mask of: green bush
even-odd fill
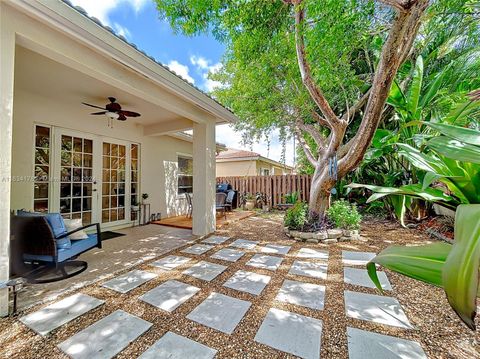
[[[300,229],[304,226],[307,221],[308,217],[308,204],[301,202],[297,202],[296,204],[287,210],[284,219],[284,225],[292,230],[296,230]]]
[[[328,209],[327,214],[328,218],[334,223],[337,228],[352,230],[359,229],[360,224],[362,216],[358,213],[356,205],[351,204],[344,200],[340,200],[333,203],[331,207]]]
[[[284,196],[284,199],[287,204],[294,204],[298,202],[299,200],[299,193],[297,192],[291,192],[293,193],[289,193]]]

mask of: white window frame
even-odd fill
[[[180,153],[178,151],[176,155],[177,159],[177,179],[176,183],[177,191],[177,195],[181,198],[185,197],[185,193],[189,193],[189,194],[193,195],[193,181],[192,184],[192,191],[190,192],[186,192],[180,193],[179,180],[180,176],[189,176],[184,174],[180,173],[179,160],[179,158],[181,158],[193,161],[193,156],[190,154]],[[193,172],[191,176],[192,178],[192,182],[193,180]]]

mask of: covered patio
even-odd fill
[[[44,302],[49,302],[57,297],[79,289],[85,286],[113,277],[116,273],[121,272],[193,242],[198,237],[193,235],[191,230],[181,229],[155,225],[139,226],[115,231],[122,236],[103,241],[101,249],[94,249],[82,255],[81,259],[88,263],[87,270],[74,277],[52,283],[28,285],[18,293],[18,310],[22,311],[31,306]]]
[[[141,201],[142,194],[147,193],[151,212],[169,216],[184,214],[184,204],[178,182],[178,163],[180,157],[192,161],[191,186],[196,189],[192,233],[201,237],[215,231],[215,124],[235,121],[235,116],[217,102],[129,43],[67,3],[47,0],[34,1],[22,0],[0,3],[1,50],[0,55],[1,74],[0,151],[0,282],[8,281],[10,275],[9,258],[11,213],[20,210],[59,213],[66,219],[78,219],[85,224],[100,223],[102,230],[115,230],[130,227],[135,217],[132,207]],[[113,97],[126,110],[139,113],[140,117],[129,117],[123,122],[102,115],[90,115],[95,110],[81,103],[88,103],[103,108],[109,101],[106,97]],[[0,289],[0,315],[6,315],[8,310],[7,289]],[[189,139],[178,134],[191,129],[193,134]],[[107,253],[110,243],[106,244],[103,254]]]

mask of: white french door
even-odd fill
[[[64,218],[81,218],[84,225],[99,222],[104,227],[126,224],[131,220],[130,205],[132,201],[132,189],[136,201],[137,193],[137,174],[135,169],[135,177],[132,183],[133,166],[137,167],[138,145],[123,141],[60,128],[54,128],[53,154],[53,172],[58,180],[53,181],[52,188],[53,200],[50,205],[51,210],[60,212]],[[135,159],[131,159],[134,152]]]
[[[104,140],[102,143],[102,181],[101,185],[102,189],[101,196],[101,223],[116,224],[120,224],[126,222],[130,215],[130,186],[126,185],[130,183],[130,167],[131,163],[130,154],[130,144],[126,142],[115,140]]]

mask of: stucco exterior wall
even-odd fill
[[[216,165],[216,177],[240,176],[257,176],[257,168],[256,161],[250,160],[245,160],[245,161],[217,162]]]
[[[290,169],[264,161],[258,159],[257,164],[257,175],[261,175],[262,173],[262,169],[268,169],[271,176],[272,175],[280,175],[293,173]]]
[[[161,212],[163,216],[173,216],[181,213],[184,206],[183,200],[177,194],[177,157],[178,153],[187,154],[192,154],[192,143],[166,136],[152,137],[143,136],[143,126],[134,125],[131,120],[125,122],[115,121],[113,130],[107,126],[107,119],[103,116],[92,116],[74,111],[68,106],[57,103],[54,99],[23,91],[16,87],[15,94],[13,121],[12,172],[12,177],[33,176],[34,162],[34,124],[50,125],[108,138],[124,140],[140,144],[140,193],[148,193],[152,212]],[[34,187],[31,181],[14,182],[11,187],[11,209],[32,208]]]
[[[263,169],[269,169],[271,175],[280,175],[293,173],[291,169],[285,169],[280,166],[273,165],[267,162],[259,160],[236,160],[238,161],[221,162],[217,161],[216,165],[217,177],[240,176],[257,176],[262,174],[261,171]]]

